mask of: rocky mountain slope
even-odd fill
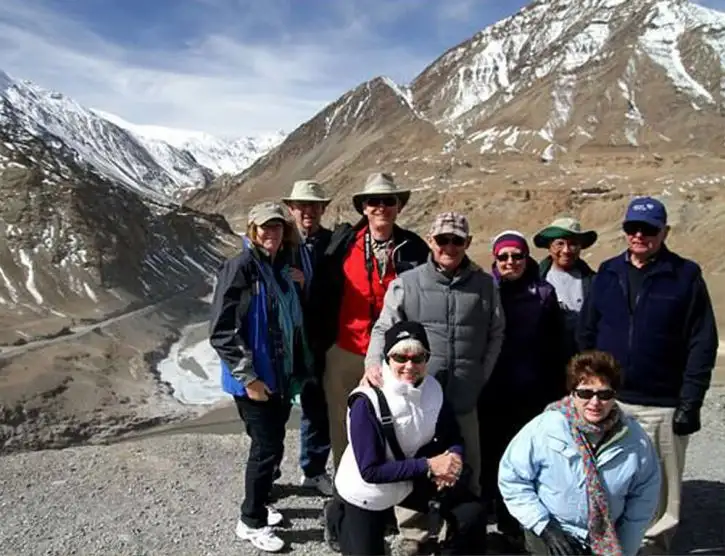
[[[135,126],[114,115],[88,109],[62,93],[46,90],[26,81],[15,80],[0,70],[0,105],[6,116],[18,122],[35,135],[53,136],[74,152],[75,159],[79,164],[89,166],[102,176],[159,202],[178,201],[194,190],[205,187],[217,176],[225,172],[240,172],[257,158],[278,144],[284,136],[281,132],[258,138],[249,137],[232,140],[219,139],[207,134],[152,126]]]
[[[663,166],[697,179],[687,171],[718,174],[724,141],[723,90],[725,83],[725,14],[682,0],[536,0],[514,15],[487,28],[440,56],[405,88],[381,76],[351,90],[294,131],[277,149],[237,176],[226,176],[191,197],[188,206],[219,211],[234,219],[254,200],[280,196],[294,179],[315,176],[340,195],[331,206],[331,219],[349,215],[348,195],[359,186],[367,172],[382,167],[419,191],[420,209],[408,217],[426,216],[426,208],[440,204],[440,196],[465,191],[481,201],[494,191],[510,190],[515,199],[526,195],[521,186],[546,181],[561,196],[559,189],[616,188],[614,173],[628,178],[628,193],[633,187],[660,193],[664,188],[652,183]],[[530,227],[553,215],[554,205],[545,194]],[[502,221],[479,212],[474,216],[486,221],[487,233]]]
[[[218,246],[226,230],[224,220],[174,206],[153,202],[118,181],[112,181],[79,162],[75,152],[55,136],[27,127],[26,122],[11,111],[3,110],[0,114],[0,196],[4,201],[0,206],[0,345],[34,335],[26,329],[39,320],[50,326],[54,316],[64,321],[73,318],[100,318],[131,303],[148,302],[170,295],[200,281],[203,273],[214,268],[219,259]]]

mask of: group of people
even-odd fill
[[[632,199],[622,224],[628,249],[593,270],[580,257],[598,238],[572,218],[559,218],[533,237],[534,246],[549,250],[542,262],[533,259],[526,236],[515,230],[503,231],[492,240],[492,267],[487,272],[466,255],[473,239],[467,218],[458,212],[437,214],[425,238],[395,224],[411,195],[387,173],[374,173],[351,199],[360,221],[326,230],[320,222],[330,199],[316,180],[297,181],[282,203],[262,203],[250,209],[243,250],[220,268],[212,304],[210,342],[221,358],[223,389],[234,398],[250,442],[237,536],[268,552],[283,550],[285,542],[274,532],[284,516],[270,505],[273,484],[280,476],[286,425],[294,399],[300,401],[300,483],[331,498],[322,511],[327,541],[343,554],[383,554],[386,535],[397,531],[412,554],[431,541],[444,553],[485,553],[487,516],[493,513],[506,552],[542,554],[606,554],[667,553],[677,526],[687,438],[700,429],[699,414],[715,362],[719,342],[711,303],[699,265],[670,251],[664,243],[669,232],[665,205],[650,196]],[[334,479],[325,471],[331,453]]]

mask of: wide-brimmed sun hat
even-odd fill
[[[292,191],[288,197],[284,197],[282,200],[285,204],[289,204],[291,202],[316,202],[328,204],[331,200],[326,194],[321,184],[314,180],[299,180],[294,182]]]
[[[410,197],[411,191],[408,189],[403,189],[399,188],[391,174],[385,173],[371,173],[368,177],[362,191],[354,194],[352,198],[353,204],[356,210],[359,214],[363,214],[363,205],[365,200],[372,197],[389,196],[397,196],[401,209],[406,205]]]
[[[551,242],[556,239],[576,237],[579,241],[582,249],[586,249],[590,247],[597,241],[598,235],[596,231],[591,230],[583,231],[579,220],[569,217],[562,217],[555,220],[536,234],[533,239],[534,245],[538,248],[547,249]]]

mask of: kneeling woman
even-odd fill
[[[398,505],[420,512],[428,512],[431,501],[440,503],[440,517],[446,521],[448,533],[443,544],[446,553],[480,554],[479,547],[485,546],[484,507],[459,479],[464,466],[462,441],[455,417],[444,399],[440,384],[426,373],[426,364],[429,357],[429,344],[424,327],[417,322],[399,322],[385,333],[386,362],[383,366],[383,386],[379,391],[366,386],[357,387],[349,397],[348,426],[349,445],[344,452],[335,477],[335,486],[339,499],[327,516],[328,525],[337,536],[343,554],[377,555],[385,553],[384,539],[388,525],[394,518],[394,507]],[[392,430],[381,425],[381,416],[388,412],[392,419]]]
[[[526,425],[513,439],[500,462],[499,487],[508,510],[525,528],[527,547],[532,554],[560,554],[633,555],[637,553],[648,525],[657,507],[661,480],[659,462],[654,448],[645,432],[635,420],[623,414],[615,402],[615,395],[620,383],[620,370],[612,355],[594,350],[577,355],[569,362],[567,380],[571,395],[553,404]]]

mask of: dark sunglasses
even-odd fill
[[[443,247],[451,244],[457,247],[461,247],[465,245],[466,239],[459,236],[453,235],[439,235],[434,237],[434,240],[438,246]]]
[[[392,207],[396,205],[398,201],[397,197],[393,196],[382,196],[380,197],[370,197],[365,199],[365,203],[369,206],[376,207],[383,206],[388,207]]]
[[[596,396],[599,400],[603,401],[607,401],[611,400],[615,397],[616,393],[614,390],[610,389],[596,390],[584,388],[579,388],[574,390],[575,395],[579,398],[585,400],[589,400]]]
[[[522,253],[502,253],[497,255],[496,254],[496,259],[500,262],[504,262],[510,259],[513,261],[521,261],[525,259],[525,255]]]
[[[404,355],[406,354],[393,354],[388,357],[395,362],[400,364],[404,364],[409,361],[415,364],[420,364],[425,363],[428,359],[428,354]]]
[[[659,235],[660,229],[653,225],[642,222],[628,222],[623,224],[623,229],[626,234],[633,236],[640,232],[643,236],[649,237],[653,237]]]

